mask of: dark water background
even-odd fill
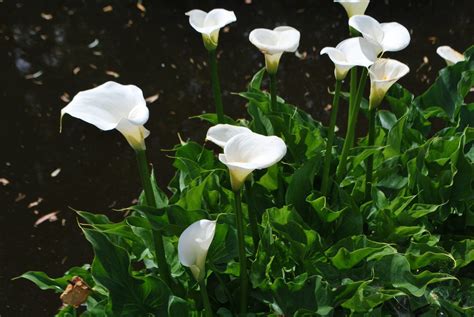
[[[347,36],[346,15],[342,7],[329,0],[311,1],[254,1],[250,5],[243,1],[142,1],[147,12],[142,12],[132,0],[85,1],[61,0],[26,1],[0,0],[0,177],[10,182],[0,186],[0,316],[51,316],[61,306],[57,294],[41,291],[28,281],[10,279],[28,270],[41,270],[58,277],[69,267],[91,262],[91,249],[77,227],[75,214],[67,207],[118,216],[112,209],[129,206],[139,193],[139,182],[132,150],[118,132],[105,133],[70,116],[64,119],[64,133],[58,134],[60,108],[65,107],[67,97],[109,80],[135,84],[142,88],[146,97],[158,94],[160,99],[149,105],[151,113],[147,127],[152,133],[147,140],[150,158],[157,168],[160,184],[164,187],[172,176],[171,161],[161,149],[168,149],[178,142],[178,132],[183,139],[202,141],[208,124],[188,117],[213,110],[206,54],[199,35],[190,27],[184,12],[195,7],[208,10],[218,6],[234,10],[238,19],[220,38],[219,63],[226,114],[235,117],[245,116],[244,101],[230,93],[244,90],[249,78],[262,66],[263,56],[248,42],[248,33],[255,27],[272,28],[277,25],[292,25],[301,31],[300,59],[293,54],[285,54],[279,69],[279,94],[292,103],[298,105],[323,122],[328,122],[328,113],[323,109],[332,101],[326,90],[333,85],[332,75],[333,67],[328,58],[318,56],[323,46],[334,46]],[[437,45],[448,44],[462,51],[474,42],[474,3],[470,0],[417,0],[373,0],[367,12],[381,21],[399,21],[412,32],[412,43],[406,50],[388,55],[408,64],[412,70],[402,83],[417,93],[424,91],[445,63],[434,53]],[[39,217],[58,210],[57,221],[34,225]],[[345,118],[342,114],[337,125],[344,126]],[[59,168],[61,172],[54,178],[50,174]],[[108,5],[112,6],[113,11],[103,12]],[[362,119],[360,133],[365,130]]]

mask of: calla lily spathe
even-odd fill
[[[355,15],[349,19],[349,25],[360,33],[368,40],[378,44],[382,48],[380,52],[395,51],[399,51],[407,47],[411,40],[409,31],[402,25],[396,22],[384,23],[380,23],[375,19],[366,15]]]
[[[440,46],[442,47],[438,47],[437,51],[436,51],[438,55],[442,57],[446,62],[448,66],[451,65],[455,64],[462,61],[465,61],[465,56],[461,53],[448,46]]]
[[[337,80],[344,80],[348,72],[352,67],[357,66],[368,67],[374,63],[380,50],[378,45],[361,37],[356,37],[354,38],[346,39],[338,44],[335,48],[331,47],[326,47],[321,50],[321,54],[327,54],[335,65],[335,76]]]
[[[179,237],[178,246],[178,253],[179,259],[182,265],[189,267],[193,275],[197,281],[201,281],[205,276],[205,263],[208,251],[214,237],[216,228],[216,221],[212,221],[204,219],[195,222],[185,229]]]
[[[252,133],[252,131],[245,127],[226,124],[218,124],[208,129],[207,136],[206,134],[206,139],[214,143],[222,148],[224,148],[227,142],[233,137],[238,134],[245,133]]]
[[[249,41],[261,51],[265,55],[266,69],[271,74],[276,74],[278,67],[280,58],[284,52],[295,52],[299,46],[300,36],[300,32],[294,28],[289,26],[281,26],[273,29],[273,30],[261,28],[255,29],[249,34]]]
[[[68,105],[61,110],[61,127],[63,115],[68,114],[93,125],[102,130],[106,131],[116,129],[122,133],[134,150],[145,150],[145,143],[144,139],[149,135],[149,131],[143,126],[147,121],[149,117],[149,112],[141,89],[133,85],[124,85],[110,81],[91,89],[79,92]]]
[[[335,3],[339,3],[343,6],[346,11],[349,18],[350,18],[355,15],[363,15],[365,12],[370,2],[369,0],[334,0]]]
[[[185,13],[189,18],[189,22],[192,27],[198,32],[202,34],[203,41],[205,46],[207,50],[215,50],[218,44],[219,32],[221,28],[237,20],[234,12],[218,8],[220,9],[214,9],[207,13],[204,11],[196,9],[189,11]]]
[[[281,160],[286,154],[287,149],[286,145],[282,139],[276,136],[265,136],[252,132],[250,133],[241,133],[234,136],[227,141],[224,147],[224,153],[219,155],[219,160],[229,168],[232,190],[236,191],[240,190],[246,178],[256,169],[263,169],[272,166]]]
[[[394,83],[395,83],[409,72],[409,67],[401,62],[391,59],[378,59],[369,69],[370,80],[371,82],[371,87],[369,101],[369,105],[370,109],[374,109],[376,107],[380,105],[386,93]]]

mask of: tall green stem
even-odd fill
[[[200,281],[199,282],[200,290],[203,301],[204,306],[205,310],[205,316],[208,317],[213,317],[212,308],[210,304],[209,298],[207,290],[204,279]]]
[[[209,50],[209,56],[211,71],[211,79],[214,99],[217,117],[218,123],[225,123],[223,106],[221,92],[220,84],[218,75],[217,58],[216,50]]]
[[[270,83],[271,101],[271,110],[273,111],[277,111],[277,104],[276,81],[276,73],[269,73],[270,79]]]
[[[354,141],[355,133],[355,129],[357,121],[360,105],[365,87],[366,86],[368,70],[364,68],[361,75],[357,91],[355,95],[351,95],[351,100],[354,100],[349,110],[348,125],[345,139],[341,156],[338,167],[337,166],[336,178],[339,183],[346,172],[347,159],[349,152],[352,147]],[[351,86],[353,86],[352,83],[351,81]]]
[[[150,176],[146,154],[145,150],[136,150],[136,155],[138,167],[139,172],[143,188],[145,194],[146,204],[152,207],[157,207]],[[160,232],[153,230],[152,231],[154,242],[155,252],[157,259],[158,267],[162,280],[170,287],[172,287],[171,281],[171,277],[168,265],[166,259],[165,255],[163,238]]]
[[[240,293],[240,314],[245,316],[247,308],[247,290],[248,286],[247,267],[247,261],[245,249],[245,242],[244,231],[243,216],[241,202],[240,190],[238,191],[234,191],[235,210],[236,216],[236,221],[238,237],[239,258],[240,266],[240,280],[241,284]]]
[[[260,238],[258,228],[257,210],[256,209],[255,202],[252,191],[251,192],[251,187],[250,185],[249,187],[247,182],[245,185],[245,196],[248,206],[249,221],[251,230],[254,247],[255,252],[256,252]]]
[[[332,148],[334,140],[335,134],[335,128],[337,117],[338,110],[339,106],[339,102],[340,92],[342,84],[342,80],[336,80],[335,92],[333,100],[332,107],[330,122],[329,126],[327,142],[323,170],[323,174],[321,190],[322,193],[325,197],[327,194],[329,182],[329,177],[331,161]]]
[[[351,70],[350,87],[350,102],[348,118],[348,128],[349,130],[350,123],[353,118],[354,111],[356,111],[356,106],[357,93],[357,89],[360,84],[360,80],[358,83],[357,78],[358,72],[357,67],[353,67]],[[352,148],[353,144],[353,139],[349,141],[349,147]]]
[[[365,200],[369,200],[371,196],[371,192],[373,175],[373,162],[374,156],[370,155],[367,159],[366,164],[366,177]],[[376,113],[376,109],[374,108],[369,110],[369,120],[368,143],[368,147],[373,146],[375,142],[375,129]]]

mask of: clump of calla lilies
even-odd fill
[[[191,27],[201,35],[204,47],[209,53],[210,79],[215,107],[215,116],[205,138],[220,168],[216,171],[226,176],[219,180],[224,192],[230,192],[232,210],[221,210],[218,216],[208,211],[206,216],[187,224],[170,226],[162,225],[174,215],[164,216],[164,208],[157,191],[147,158],[146,138],[151,134],[145,127],[149,119],[149,112],[142,90],[134,85],[125,85],[111,81],[80,92],[61,111],[61,130],[69,128],[64,118],[66,114],[91,124],[103,131],[119,130],[135,153],[138,174],[143,190],[140,214],[153,242],[143,257],[154,257],[155,266],[147,266],[147,270],[162,281],[175,297],[191,297],[196,306],[208,317],[218,313],[210,301],[215,295],[208,293],[208,278],[214,275],[226,287],[221,278],[222,271],[217,270],[215,264],[207,259],[214,240],[229,222],[235,229],[236,238],[228,248],[236,249],[231,282],[237,289],[230,298],[234,312],[220,310],[219,316],[245,316],[254,305],[251,295],[257,286],[250,276],[250,269],[260,251],[259,241],[263,233],[269,236],[271,241],[278,240],[275,233],[263,228],[263,220],[248,199],[254,195],[252,187],[256,182],[253,174],[263,175],[279,186],[284,181],[283,177],[273,179],[270,171],[288,168],[289,142],[294,142],[287,134],[276,132],[259,133],[244,120],[234,121],[225,115],[217,64],[220,34],[220,29],[238,20],[234,12],[219,8],[207,12],[197,9],[186,12]],[[367,99],[367,134],[364,145],[371,151],[360,161],[365,171],[364,203],[372,204],[374,200],[374,150],[376,146],[376,125],[377,113],[384,104],[385,97],[392,86],[409,73],[410,67],[388,55],[406,48],[410,43],[410,33],[406,27],[396,22],[380,22],[365,14],[370,0],[336,0],[347,12],[347,38],[321,49],[320,54],[328,57],[334,65],[334,86],[329,125],[326,130],[324,152],[321,156],[320,168],[321,182],[313,191],[328,201],[334,199],[334,193],[348,174],[348,159],[353,149],[363,100]],[[277,97],[276,77],[284,53],[289,57],[298,50],[301,33],[295,27],[277,24],[273,29],[257,28],[249,31],[248,41],[264,55],[264,71],[269,76],[268,116],[281,117],[281,124],[291,126],[291,117],[283,117],[282,103]],[[340,107],[347,102],[347,115],[346,133],[340,149],[336,142],[337,121]],[[464,55],[447,46],[441,46],[436,52],[450,65],[465,61]],[[183,270],[180,274],[170,259],[175,251]],[[261,301],[270,307],[276,305],[263,295],[259,295]],[[287,276],[295,275],[295,268],[287,268]],[[278,259],[268,257],[268,268]],[[183,275],[190,276],[186,283],[179,282]],[[246,231],[251,231],[251,239],[246,239]],[[344,248],[342,256],[352,256]],[[269,290],[277,286],[271,284],[264,286]],[[248,247],[250,243],[254,246],[253,254]],[[300,238],[305,241],[306,228]],[[322,253],[313,252],[321,257],[327,256]],[[274,199],[275,206],[282,202]],[[393,296],[385,293],[379,296]],[[276,309],[277,315],[284,315]],[[193,295],[198,288],[198,296]]]
[[[409,72],[408,66],[395,60],[381,57],[386,52],[400,51],[409,45],[410,39],[409,31],[397,22],[380,23],[372,17],[363,15],[370,1],[336,1],[344,7],[349,17],[348,25],[359,34],[342,41],[334,47],[323,48],[320,54],[327,54],[334,64],[336,84],[325,157],[321,192],[327,195],[331,188],[330,171],[331,155],[334,139],[336,121],[342,84],[350,70],[359,67],[363,69],[359,80],[350,82],[350,109],[346,139],[340,164],[345,164],[354,135],[358,111],[368,72],[370,81],[368,146],[374,146],[375,112],[390,87]],[[237,20],[234,12],[223,9],[214,9],[208,12],[196,9],[186,13],[191,26],[202,35],[203,44],[210,54],[211,77],[218,124],[208,130],[205,138],[223,149],[218,158],[228,169],[231,188],[234,194],[235,210],[235,220],[237,229],[240,270],[240,313],[246,313],[248,305],[248,291],[247,260],[244,237],[244,216],[242,211],[241,192],[246,180],[253,171],[267,168],[276,164],[285,157],[287,149],[285,142],[280,137],[257,134],[246,127],[226,124],[217,69],[217,54],[220,29]],[[61,116],[68,114],[94,125],[104,131],[116,129],[123,134],[137,155],[138,168],[142,181],[147,204],[156,207],[148,175],[148,165],[145,153],[145,139],[150,133],[143,126],[148,120],[148,110],[141,90],[135,86],[108,82],[95,88],[78,93],[61,112]],[[271,111],[277,111],[276,75],[283,52],[291,53],[297,51],[300,40],[300,32],[291,26],[278,26],[273,29],[257,28],[250,32],[249,41],[262,52],[265,58],[265,68],[270,77]],[[204,280],[206,255],[214,237],[216,221],[204,219],[194,223],[183,231],[179,239],[178,250],[180,262],[191,270],[194,277],[199,284],[208,316],[211,310]],[[159,232],[154,231],[160,276],[171,285],[171,278],[165,258],[163,240]],[[370,155],[367,159],[366,194],[369,198],[372,181],[373,160]],[[337,170],[345,172],[345,166],[338,166]],[[250,228],[258,228],[255,222]],[[256,217],[248,217],[253,222]]]

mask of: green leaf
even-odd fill
[[[205,113],[203,114],[202,114],[190,117],[190,119],[195,119],[195,118],[203,120],[208,122],[212,124],[213,125],[219,124],[218,118],[216,113]],[[233,125],[237,125],[236,121],[231,118],[231,117],[224,115],[224,119],[225,123]]]
[[[18,277],[14,278],[13,280],[17,279],[22,278],[29,280],[38,286],[41,290],[53,290],[57,293],[62,293],[70,282],[67,281],[72,280],[73,276],[78,276],[82,278],[91,288],[95,284],[90,276],[89,265],[85,265],[81,267],[73,267],[68,270],[62,277],[57,278],[53,278],[49,277],[46,273],[42,272],[32,271],[27,272]]]
[[[16,278],[23,278],[29,280],[38,286],[41,290],[53,290],[57,293],[62,293],[66,287],[68,283],[68,278],[66,277],[55,279],[49,277],[46,273],[42,272],[29,271]]]
[[[394,254],[383,257],[380,261],[374,262],[373,268],[376,277],[377,277],[394,287],[414,296],[419,297],[424,295],[428,285],[445,281],[456,280],[456,278],[448,274],[442,273],[433,273],[428,271],[424,271],[418,274],[413,274],[410,269],[410,265],[407,259],[403,256],[399,254]]]
[[[289,316],[302,316],[305,310],[310,311],[316,316],[330,316],[332,313],[334,308],[331,304],[332,300],[332,294],[331,289],[327,282],[323,281],[322,277],[318,276],[309,277],[306,273],[296,277],[293,281],[286,281],[278,277],[271,286],[271,288],[275,302],[282,314]],[[299,314],[295,314],[298,310]]]
[[[461,106],[466,95],[472,87],[474,83],[474,61],[469,61],[459,62],[440,71],[439,76],[433,85],[422,95],[416,98],[414,102],[419,108],[439,107],[445,110],[445,111],[451,118],[454,121],[459,112]]]
[[[409,261],[411,269],[415,270],[423,267],[430,266],[434,266],[441,263],[453,267],[456,265],[456,261],[452,255],[444,250],[440,247],[432,246],[424,243],[420,243],[412,242],[407,250],[405,254],[406,259]]]
[[[341,306],[350,310],[357,313],[370,312],[374,308],[394,298],[405,295],[406,294],[398,290],[384,289],[385,288],[371,286],[369,281],[361,284],[354,295],[349,299],[341,304]]]
[[[474,240],[472,239],[466,239],[455,243],[452,248],[451,252],[456,262],[456,267],[459,268],[465,267],[474,261]]]
[[[189,316],[190,312],[189,311],[189,306],[188,302],[183,299],[179,297],[174,296],[170,296],[169,298],[168,307],[168,316]]]
[[[248,111],[251,116],[253,119],[253,121],[251,125],[251,129],[257,133],[265,135],[272,135],[275,133],[274,132],[271,120],[266,116],[259,106],[254,103],[250,103],[248,106]]]
[[[261,185],[265,188],[270,191],[274,191],[278,189],[278,182],[279,166],[276,164],[267,169],[267,172],[256,182]]]
[[[111,302],[111,307],[114,314],[121,315],[142,315],[160,313],[166,313],[170,291],[164,283],[153,277],[145,277],[141,279],[136,278],[131,274],[130,259],[129,255],[126,250],[114,244],[103,234],[92,229],[82,228],[87,239],[93,247],[95,256],[92,266],[92,274],[96,282],[108,290]]]
[[[54,316],[57,317],[73,317],[77,316],[76,313],[76,309],[71,306],[66,306],[59,310],[59,312]]]
[[[407,89],[403,88],[400,84],[396,83],[389,90],[386,96],[385,95],[385,99],[390,106],[392,111],[396,116],[397,118],[401,118],[407,111],[410,107],[414,98],[413,94],[410,93]]]
[[[286,199],[286,204],[295,206],[296,209],[303,214],[307,208],[306,198],[311,192],[313,188],[314,177],[319,169],[321,164],[319,157],[314,157],[309,160],[302,166],[294,172],[289,184],[286,194],[285,201]]]
[[[339,218],[341,216],[345,209],[338,211],[334,211],[327,207],[326,198],[327,197],[323,196],[316,198],[314,193],[313,193],[307,197],[306,201],[311,205],[318,215],[323,222],[329,223],[333,222]]]
[[[393,125],[388,134],[387,139],[387,146],[384,151],[384,157],[389,158],[401,154],[401,147],[404,134],[405,123],[407,119],[407,115],[404,115]]]
[[[396,116],[392,113],[388,111],[384,110],[379,110],[378,113],[377,113],[381,123],[382,127],[387,130],[391,130],[392,128],[396,123],[398,121]]]
[[[341,270],[350,269],[365,259],[369,260],[379,258],[389,254],[393,254],[398,251],[386,243],[377,242],[369,240],[366,236],[361,235],[347,238],[341,240],[329,248],[325,253],[335,267]]]
[[[261,87],[262,79],[266,72],[265,67],[264,67],[258,71],[252,78],[249,84],[249,90],[252,89],[259,90]]]

